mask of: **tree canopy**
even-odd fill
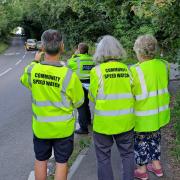
[[[68,42],[68,46],[73,46],[81,41],[96,42],[99,37],[106,34],[110,34],[116,36],[122,43],[131,55],[134,41],[139,35],[147,33],[155,35],[159,42],[161,49],[163,49],[165,55],[169,61],[174,61],[180,58],[180,1],[178,0],[95,0],[91,1],[87,0],[31,0],[5,0],[0,3],[0,13],[1,17],[0,22],[0,37],[3,38],[8,34],[13,27],[21,25],[25,28],[25,30],[29,36],[39,37],[44,30],[51,28],[59,29],[63,34],[66,42]]]

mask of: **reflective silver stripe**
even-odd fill
[[[133,108],[129,108],[131,109],[117,110],[107,111],[99,110],[95,110],[95,114],[101,116],[118,116],[123,115],[132,114],[134,110]]]
[[[90,90],[89,91],[89,96],[92,97],[95,101],[95,98]]]
[[[104,93],[104,84],[102,75],[100,67],[100,65],[96,65],[98,66],[95,66],[96,72],[98,76],[99,82],[99,91],[97,96],[97,100],[99,95],[103,95]]]
[[[27,70],[28,76],[28,82],[31,88],[32,86],[31,77],[31,73],[33,68],[35,64],[33,64],[29,66]]]
[[[134,96],[136,97],[136,100],[142,100],[147,98],[156,96],[168,93],[168,89],[166,88],[164,89],[163,89],[155,91],[148,92],[147,94],[138,95]]]
[[[78,59],[76,60],[78,68],[77,69],[76,71],[77,75],[81,78],[80,79],[86,78],[87,79],[88,78],[89,80],[90,75],[88,74],[82,74],[81,71],[81,63],[82,61],[85,62],[90,62],[88,60],[80,60],[80,58],[76,58]]]
[[[80,72],[80,58],[77,58],[76,62],[77,60],[77,67],[78,65],[76,72],[79,77],[80,77],[81,73]]]
[[[142,94],[142,95],[147,94],[148,94],[148,93],[145,81],[143,72],[141,68],[139,67],[141,66],[137,66],[136,68],[136,72],[137,71],[141,86]]]
[[[49,100],[45,101],[38,101],[32,98],[32,103],[36,105],[37,106],[42,107],[46,106],[50,106],[59,107],[57,108],[63,107],[63,104],[61,102],[57,102],[47,101]]]
[[[128,67],[128,71],[130,78],[130,82],[132,86],[133,83],[133,79],[130,68],[130,64]]]
[[[84,103],[84,99],[83,97],[80,101],[73,105],[76,107],[78,107]]]
[[[97,99],[100,100],[111,100],[124,99],[133,98],[133,95],[130,93],[126,93],[122,94],[109,94],[107,95],[103,94],[99,94]]]
[[[158,114],[158,113],[169,109],[169,105],[164,105],[166,106],[162,106],[156,109],[144,111],[135,111],[135,115],[138,116],[148,116]]]
[[[67,100],[66,95],[65,97],[67,87],[71,79],[72,75],[72,72],[69,68],[67,72],[67,73],[62,85],[61,95],[62,99],[62,103],[65,107],[69,107],[70,106],[70,102]]]
[[[45,116],[38,116],[33,113],[34,118],[39,122],[61,122],[69,120],[73,118],[73,115],[69,115],[59,116],[49,116],[51,117]]]

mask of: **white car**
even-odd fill
[[[25,48],[27,51],[30,50],[36,50],[37,48],[37,40],[35,39],[27,39],[27,41],[25,43]]]

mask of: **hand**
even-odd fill
[[[35,55],[35,56],[34,60],[37,61],[41,62],[39,61],[41,61],[41,57],[44,52],[40,51],[42,52],[38,51]]]

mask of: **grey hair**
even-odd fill
[[[47,54],[51,55],[55,55],[59,53],[60,51],[60,46],[62,42],[62,36],[59,31],[51,29],[48,29],[50,30],[46,30],[42,35],[41,38],[42,44],[44,48],[47,53]]]
[[[141,55],[152,58],[156,55],[158,48],[158,43],[156,39],[153,35],[148,34],[146,35],[139,36],[135,42],[134,46],[133,48],[137,55]]]
[[[125,58],[126,56],[126,52],[123,47],[117,39],[112,36],[108,35],[105,35],[100,41],[97,46],[96,51],[93,58],[96,64],[97,64],[109,61],[115,59],[115,60],[119,60]]]

